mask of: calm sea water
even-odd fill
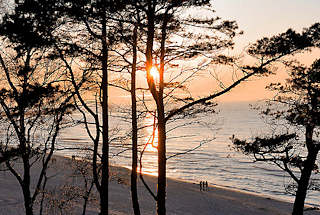
[[[168,157],[181,153],[198,146],[203,142],[202,146],[191,152],[168,159],[167,170],[168,177],[194,182],[206,180],[212,185],[218,185],[260,194],[279,199],[287,200],[291,201],[294,198],[285,192],[285,186],[292,183],[292,179],[276,167],[269,164],[261,163],[253,163],[251,159],[240,153],[232,149],[230,138],[233,134],[237,137],[242,138],[246,138],[268,132],[268,127],[263,120],[259,117],[258,113],[250,108],[249,103],[243,102],[238,103],[225,103],[218,105],[219,113],[202,115],[196,119],[170,123],[168,127],[167,153]],[[62,147],[74,147],[75,145],[86,146],[90,146],[90,142],[84,129],[80,127],[75,127],[64,132],[60,142]],[[149,146],[143,156],[143,172],[156,175],[157,163],[156,150]],[[111,158],[112,164],[121,166],[130,167],[130,150],[117,156]],[[312,205],[320,205],[320,192],[311,191],[307,198],[307,202]],[[152,134],[152,126],[141,132],[140,144],[145,144]],[[127,130],[130,126],[116,119],[112,119],[112,124],[122,130]],[[142,125],[150,125],[154,122],[152,117],[148,117],[142,123]],[[59,152],[65,155],[76,154],[73,150],[66,150]],[[195,124],[187,125],[182,128],[177,125],[193,122],[198,120],[200,124]],[[117,148],[113,148],[111,153],[115,154],[122,149]],[[320,181],[319,176],[315,175],[315,180]]]

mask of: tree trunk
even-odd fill
[[[303,215],[304,209],[305,198],[306,198],[309,182],[317,157],[319,150],[313,143],[313,135],[314,127],[308,126],[306,128],[306,144],[308,152],[307,158],[304,165],[303,170],[302,170],[295,199],[293,209],[292,215]]]
[[[102,116],[103,120],[102,141],[102,156],[101,160],[102,168],[101,174],[102,174],[101,184],[100,197],[100,215],[108,215],[108,195],[109,163],[109,146],[108,127],[109,129],[108,122],[108,48],[106,38],[107,34],[106,23],[106,16],[103,10],[102,23],[102,61],[102,81],[101,85],[102,89]]]
[[[163,24],[161,44],[160,71],[159,91],[157,90],[157,86],[154,79],[150,73],[150,71],[153,65],[153,43],[155,35],[155,9],[153,3],[149,0],[148,3],[148,10],[147,14],[148,24],[147,36],[146,59],[146,64],[147,78],[149,89],[155,101],[157,106],[158,118],[158,177],[157,204],[157,215],[166,215],[166,127],[164,107],[163,99],[164,79],[164,64],[165,44],[165,40],[166,36],[165,34],[166,18]]]
[[[163,101],[161,100],[162,101],[158,108],[158,182],[157,203],[157,214],[160,215],[165,215],[166,213],[166,132],[165,117],[164,112]]]
[[[23,185],[26,187],[23,187],[24,203],[26,214],[27,215],[33,215],[33,206],[30,192],[29,187],[26,186],[28,185]]]
[[[134,212],[135,215],[140,215],[140,211],[138,198],[137,189],[137,176],[138,154],[138,138],[137,131],[138,133],[137,122],[136,91],[136,74],[137,52],[137,26],[135,26],[133,34],[133,61],[132,65],[131,82],[131,90],[132,112],[132,160],[131,181],[131,190],[132,204]]]
[[[161,32],[160,63],[159,77],[160,77],[159,83],[158,100],[157,104],[158,116],[158,184],[157,207],[157,211],[158,215],[166,215],[166,125],[164,105],[164,99],[163,97],[165,84],[164,80],[165,62],[165,43],[167,35],[167,14],[164,14]]]
[[[30,171],[29,156],[26,154],[24,154],[23,157],[24,171],[24,175],[22,185],[23,194],[24,198],[24,203],[26,214],[27,215],[33,215],[33,204],[31,196],[30,187]]]
[[[313,151],[308,153],[307,159],[299,181],[295,199],[293,209],[292,215],[302,215],[304,210],[304,206],[305,200],[307,193],[309,182],[313,168],[314,167],[317,156],[317,151]]]

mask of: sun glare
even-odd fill
[[[146,150],[144,151],[149,152],[157,152],[157,143],[153,143],[152,145],[152,143],[148,143],[147,147],[146,145]]]
[[[160,78],[158,69],[154,66],[150,69],[150,74],[153,78],[155,80],[159,80],[159,78]]]
[[[157,152],[158,140],[158,129],[155,127],[154,126],[155,121],[154,116],[153,117],[150,113],[145,119],[145,120],[144,124],[147,126],[146,131],[146,138],[145,140],[147,145],[146,147],[146,151],[149,152]]]

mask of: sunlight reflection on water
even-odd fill
[[[146,152],[157,152],[158,140],[158,130],[156,124],[157,124],[155,116],[149,113],[145,118],[143,123],[146,127],[145,132],[145,136],[144,141],[146,145]]]
[[[249,108],[247,103],[227,103],[217,107],[222,111],[217,115],[211,115],[203,116],[202,120],[213,123],[214,128],[220,130],[213,130],[209,126],[203,125],[191,125],[184,128],[179,128],[168,133],[167,144],[167,155],[169,156],[183,152],[198,145],[203,139],[210,139],[213,135],[215,138],[212,142],[204,144],[198,149],[182,156],[177,156],[168,160],[167,167],[167,176],[188,181],[195,182],[206,180],[212,185],[219,185],[248,191],[286,200],[292,200],[292,196],[285,194],[284,185],[290,183],[290,178],[276,167],[262,163],[254,163],[247,157],[240,153],[234,151],[230,146],[231,142],[229,138],[234,134],[240,138],[246,138],[264,133],[268,130],[266,124],[259,118],[257,113]],[[157,175],[157,149],[149,144],[143,156],[143,172],[147,174]],[[63,145],[71,146],[76,142],[86,146],[90,142],[85,131],[78,128],[73,128],[73,130],[64,133],[62,139]],[[143,123],[146,127],[140,140],[139,145],[147,144],[154,130],[152,126],[154,122],[154,118],[150,115],[145,118]],[[131,156],[131,152],[127,151],[119,156],[111,158],[113,164],[121,166],[130,167]],[[307,199],[308,203],[319,205],[319,200],[320,196],[319,192],[310,192]],[[176,127],[179,122],[174,122],[168,125],[168,132],[172,128]],[[157,130],[154,137],[154,143],[157,143]],[[65,154],[72,153],[72,149],[67,152],[62,152]],[[130,125],[124,125],[127,129],[130,128]]]

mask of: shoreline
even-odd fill
[[[200,187],[198,182],[190,182],[172,178],[167,178],[167,215],[191,215],[195,214],[208,215],[277,215],[287,215],[291,214],[292,204],[288,202],[272,198],[258,194],[217,185],[210,185],[208,191],[200,191]],[[122,215],[133,214],[131,202],[130,183],[130,169],[119,166],[110,166],[109,197],[109,202],[110,214],[117,215]],[[23,209],[23,199],[21,189],[13,176],[9,173],[0,173],[0,215],[24,214]],[[56,190],[66,183],[70,183],[70,176],[72,172],[72,159],[66,156],[54,155],[55,161],[52,166],[48,171],[48,175],[54,176],[54,180],[51,179],[48,184],[48,188]],[[140,179],[138,181],[138,193],[140,206],[142,214],[155,214],[156,208],[155,202],[142,183]],[[156,190],[156,176],[144,174],[144,178],[154,193]],[[87,215],[97,214],[98,210],[98,204],[88,205]],[[39,170],[39,166],[37,164],[32,172],[32,179],[37,178],[37,174]],[[81,201],[74,203],[73,209],[76,211],[81,211]],[[81,178],[71,178],[74,185],[81,186]],[[305,215],[320,215],[320,211],[306,211]],[[15,166],[19,168],[19,163]]]
[[[242,205],[256,206],[255,210],[247,208],[246,210],[238,211],[237,212],[226,209],[220,214],[244,214],[248,214],[252,215],[259,214],[291,214],[293,203],[288,200],[277,198],[273,196],[261,193],[255,193],[251,191],[242,190],[237,188],[214,184],[209,185],[209,191],[219,193],[219,196],[226,200],[231,200],[237,202]],[[179,179],[168,177],[167,180],[167,192],[170,196],[170,185],[174,184],[174,187],[178,185],[184,187],[192,187],[192,191],[196,192],[193,194],[207,195],[207,191],[200,191],[199,182],[195,182]],[[157,177],[151,174],[144,174],[143,174],[146,181],[149,180],[155,181]],[[120,169],[124,170],[130,174],[131,169],[126,167],[120,166],[112,166],[113,168]],[[320,215],[320,211],[307,211],[303,214],[311,214]],[[212,209],[207,211],[203,211],[198,214],[212,214]],[[307,204],[306,207],[310,208],[315,206],[311,204]],[[249,203],[255,201],[259,202],[257,204]],[[245,203],[243,204],[242,200],[244,200]],[[176,212],[174,214],[181,214]],[[238,205],[239,208],[243,208],[241,207]],[[186,213],[189,214],[194,214],[192,213]]]
[[[234,186],[230,186],[226,185],[211,183],[207,182],[209,183],[209,187],[214,187],[216,188],[228,190],[232,192],[239,192],[247,195],[251,195],[256,196],[262,198],[270,199],[286,203],[293,204],[294,199],[292,195],[293,200],[290,200],[289,194],[288,193],[288,198],[283,197],[279,195],[279,196],[269,194],[260,192],[256,192],[256,193],[252,190],[246,190],[238,188]],[[167,177],[167,180],[171,180],[183,183],[194,184],[199,186],[200,181],[196,181],[186,180],[179,178]],[[309,203],[307,202],[305,203],[306,207],[316,207],[320,208],[320,204]],[[115,165],[111,165],[112,167],[119,168],[123,168],[127,170],[127,171],[131,171],[131,168],[124,166]],[[142,174],[148,177],[156,177],[155,175],[146,173]],[[139,178],[139,174],[138,172],[138,176]]]

